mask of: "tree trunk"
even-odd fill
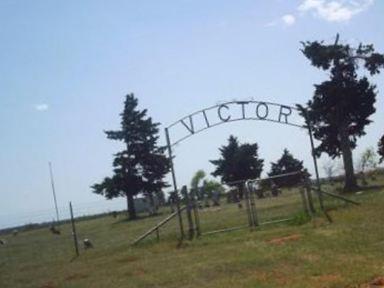
[[[127,205],[128,215],[130,220],[136,219],[136,213],[134,201],[133,195],[129,194],[127,194]]]
[[[242,201],[244,197],[244,188],[243,190],[244,186],[241,184],[239,184],[238,186],[237,184],[238,192],[239,201]]]
[[[340,143],[342,154],[345,173],[345,179],[344,192],[351,192],[355,191],[359,189],[354,171],[352,153],[351,147],[350,146],[348,133],[345,125],[340,125],[339,132],[340,139]]]

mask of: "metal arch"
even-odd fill
[[[248,101],[229,101],[214,105],[208,107],[194,112],[179,119],[173,123],[166,127],[167,128],[169,129],[174,126],[181,121],[198,114],[203,112],[204,111],[210,110],[217,107],[224,105],[235,104],[247,103],[247,104],[251,103],[255,104],[262,103],[269,105],[281,107],[286,107],[297,111],[301,110],[293,106],[266,101],[260,101],[250,100]],[[246,120],[244,119],[238,119],[241,120]],[[287,123],[282,123],[285,124],[289,124]],[[231,121],[227,121],[225,122],[229,122]],[[298,126],[300,125],[296,125],[294,126]],[[214,125],[210,126],[213,127]],[[249,119],[252,120],[254,119]],[[261,119],[256,119],[259,120]],[[274,121],[277,122],[279,121]]]
[[[312,153],[316,173],[316,177],[318,189],[319,202],[322,203],[322,197],[321,188],[318,171],[317,162],[314,152],[315,148],[314,149],[313,137],[311,129],[311,124],[307,117],[305,109],[298,109],[301,107],[295,107],[287,105],[266,101],[256,101],[252,100],[250,101],[229,101],[214,105],[207,108],[196,111],[178,120],[167,127],[165,129],[169,158],[171,162],[171,168],[174,190],[177,196],[179,194],[176,181],[175,169],[173,163],[172,147],[193,135],[213,127],[229,122],[233,122],[241,120],[260,120],[278,123],[301,128],[307,129],[309,133]],[[225,106],[232,104],[238,104],[243,105],[242,108],[243,118],[234,119],[228,118],[225,120],[220,117],[221,122],[216,123],[209,125],[205,112],[215,108]],[[246,104],[259,104],[262,103],[268,107],[268,105],[280,107],[279,120],[267,119],[268,113],[268,108],[265,118],[261,117],[257,114],[258,118],[252,117],[245,117],[244,106]],[[185,136],[173,143],[171,143],[168,130],[180,122],[185,126],[186,126],[183,120],[190,119],[191,123],[191,129],[189,129],[191,134]],[[288,123],[287,118],[285,118],[285,122],[280,122],[280,116],[282,115],[289,116],[281,112],[283,107],[294,111],[298,111],[300,116],[304,118],[306,124],[302,125]],[[192,125],[192,117],[202,112],[208,125],[205,127],[195,131]],[[184,230],[179,201],[179,197],[176,197],[177,201],[177,212],[179,220],[180,232],[180,241],[183,241],[184,237]],[[320,209],[327,215],[322,204]],[[304,115],[300,114],[300,112],[304,112]]]
[[[300,112],[301,110],[296,107],[288,105],[273,102],[265,101],[259,101],[251,100],[247,101],[229,101],[207,107],[208,108],[201,109],[194,112],[179,119],[165,128],[169,131],[173,127],[178,124],[183,122],[184,120],[191,119],[192,117],[201,113],[206,117],[205,112],[225,105],[237,104],[241,105],[242,104],[262,104],[283,108],[281,107],[288,108],[294,111]],[[211,124],[208,126],[194,131],[194,132],[184,136],[169,145],[172,147],[176,145],[194,135],[213,127],[215,127],[226,123],[239,121],[244,120],[250,120],[267,121],[286,125],[303,129],[308,129],[307,125],[302,125],[285,122],[283,122],[276,120],[264,118],[250,117],[243,118],[231,119],[225,121],[221,121],[217,123]]]
[[[232,119],[225,121],[213,124],[208,127],[202,128],[198,130],[197,130],[192,134],[187,135],[183,137],[171,144],[172,147],[187,139],[188,138],[208,129],[214,127],[227,123],[239,121],[249,120],[260,121],[265,121],[282,124],[299,128],[303,129],[307,129],[307,125],[300,125],[289,123],[282,123],[282,122],[270,119],[262,119],[251,117],[242,119]],[[175,123],[170,126],[168,128],[173,126],[176,124]],[[175,122],[179,124],[180,119],[178,122]],[[185,119],[184,117],[180,120]],[[189,117],[190,115],[186,116]],[[289,106],[284,106],[287,107]]]

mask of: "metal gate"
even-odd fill
[[[203,187],[188,192],[185,185],[182,190],[182,201],[185,201],[186,207],[188,230],[188,237],[191,239],[194,235],[201,236],[222,232],[226,232],[249,227],[253,229],[259,226],[287,221],[291,221],[298,217],[311,217],[315,211],[313,203],[310,184],[307,176],[305,172],[299,171],[260,179],[252,179],[244,181],[231,182],[227,184],[231,189],[217,201],[211,199],[211,201],[200,195],[204,195]],[[293,177],[298,181],[294,185],[286,186],[277,185],[275,182],[285,182],[281,180],[292,178]]]

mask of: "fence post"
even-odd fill
[[[256,200],[255,196],[256,192],[255,189],[249,188],[249,196],[251,200],[251,208],[253,219],[253,225],[256,226],[254,227],[259,226],[259,218],[257,217]],[[248,184],[249,186],[249,183]]]
[[[312,214],[316,213],[316,211],[313,202],[312,194],[308,176],[307,175],[304,181],[305,189],[305,193],[308,200],[309,208]]]
[[[255,195],[255,190],[250,186],[251,182],[247,180],[246,185],[249,192],[250,204],[252,220],[253,220],[253,225],[254,227],[259,226],[259,222],[258,221],[256,204]]]
[[[160,241],[160,237],[159,228],[157,228],[156,231],[156,237],[157,241]]]
[[[305,191],[305,188],[303,187],[299,187],[299,192],[301,196],[302,200],[303,208],[305,213],[309,216],[310,216],[309,204],[308,203]]]
[[[246,184],[248,183],[246,182],[244,182],[240,189],[243,189],[243,193],[246,206],[246,210],[248,217],[249,226],[251,229],[254,225],[253,226],[253,221],[251,211],[250,203],[249,190]]]
[[[75,251],[77,256],[79,256],[79,252],[77,236],[75,224],[73,213],[72,204],[73,203],[69,202],[70,214],[71,218],[72,232],[74,243]]]

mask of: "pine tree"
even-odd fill
[[[228,140],[228,144],[219,148],[221,158],[216,160],[210,160],[211,163],[216,166],[216,168],[212,175],[221,177],[221,182],[225,183],[229,183],[237,181],[251,179],[260,177],[263,167],[264,159],[259,159],[258,152],[258,147],[257,143],[251,144],[239,144],[237,138],[231,135]],[[232,186],[243,187],[240,183]]]
[[[234,162],[235,164],[236,153],[238,153],[239,148],[239,144],[237,138],[231,135],[228,140],[228,144],[219,148],[220,154],[221,154],[221,158],[217,160],[210,160],[211,163],[216,166],[215,172],[210,173],[214,176],[221,176],[221,182],[227,183],[232,182],[238,180],[238,176]]]
[[[293,157],[293,155],[285,148],[284,151],[280,159],[276,162],[271,164],[271,170],[268,174],[269,176],[273,176],[300,171],[304,171],[303,162]],[[284,186],[287,187],[291,187],[297,184],[301,181],[302,177],[299,173],[298,175],[294,175],[282,177],[273,179],[273,182],[280,187]]]
[[[374,104],[376,100],[376,86],[371,84],[366,77],[359,77],[357,73],[360,63],[373,75],[379,73],[379,69],[384,67],[384,55],[375,52],[373,46],[360,44],[356,49],[347,44],[345,45],[338,44],[338,35],[336,43],[327,45],[322,42],[303,42],[303,54],[310,60],[312,65],[323,70],[330,72],[330,79],[320,84],[316,85],[313,99],[307,103],[307,107],[303,111],[313,127],[314,137],[321,142],[315,152],[318,157],[324,152],[333,158],[342,156],[345,170],[345,191],[352,191],[357,189],[357,184],[353,166],[352,151],[356,146],[357,138],[365,135],[365,127],[372,121],[368,119],[375,111]]]
[[[100,184],[94,184],[92,187],[94,193],[103,195],[108,199],[122,196],[127,198],[127,206],[130,219],[136,219],[136,212],[134,202],[134,197],[140,193],[149,195],[153,205],[153,194],[157,193],[168,185],[163,181],[164,176],[168,173],[170,166],[168,158],[163,153],[165,148],[157,146],[158,137],[158,123],[153,123],[152,119],[147,116],[147,109],[141,111],[137,109],[138,101],[133,94],[128,94],[126,98],[123,112],[120,114],[121,118],[121,126],[120,130],[114,131],[105,131],[108,139],[125,142],[125,149],[115,154],[113,165],[114,176],[110,177],[106,177]]]

